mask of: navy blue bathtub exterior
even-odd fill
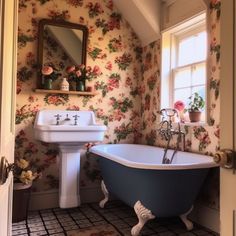
[[[194,202],[206,176],[209,169],[197,169],[175,170],[152,170],[132,168],[125,166],[105,158],[101,157],[99,160],[103,179],[108,190],[108,192],[112,194],[132,207],[139,200],[147,208],[157,217],[168,217],[177,216],[185,213],[190,209]]]

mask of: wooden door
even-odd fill
[[[236,44],[235,23],[236,23],[235,16],[235,0],[222,0],[221,3],[221,77],[220,91],[221,97],[220,116],[221,118],[220,122],[221,130],[220,145],[221,149],[227,148],[236,151],[236,75],[236,53],[235,48]],[[221,236],[236,236],[236,174],[235,170],[229,169],[221,168],[220,173],[220,223],[221,221],[220,230]]]
[[[17,11],[18,0],[0,0],[0,44],[0,114],[0,160],[4,156],[7,160],[10,163],[14,162],[14,127],[15,105],[16,71],[16,58],[17,26]],[[5,183],[0,185],[0,236],[6,236],[11,235],[12,195],[13,181],[13,177],[11,172]]]

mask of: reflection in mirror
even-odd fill
[[[43,43],[44,47],[43,50],[48,53],[51,49],[58,50],[59,52],[59,48],[64,55],[64,59],[70,60],[71,62],[70,66],[71,65],[77,65],[82,64],[82,53],[83,33],[81,30],[77,30],[63,27],[49,25],[45,25],[44,30],[44,39]],[[43,61],[43,65],[47,64],[51,58],[51,57],[46,54],[44,54]],[[55,47],[50,47],[53,46]]]
[[[42,19],[39,24],[39,31],[38,54],[38,64],[40,69],[44,66],[51,66],[54,68],[55,72],[62,75],[62,77],[66,75],[66,67],[74,65],[86,64],[86,56],[87,38],[88,32],[87,27],[82,25],[59,21],[50,20]],[[38,88],[42,88],[43,84],[42,77],[39,81]]]

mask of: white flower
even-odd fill
[[[29,165],[29,162],[24,159],[20,159],[16,161],[17,166],[22,169],[26,169]]]
[[[30,170],[26,171],[22,171],[20,176],[19,177],[20,181],[25,184],[28,184],[32,182],[36,177],[37,176],[33,175],[32,171]]]

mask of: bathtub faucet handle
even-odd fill
[[[161,112],[159,112],[162,117],[162,120],[164,120],[168,119],[170,126],[171,129],[172,127],[173,116],[174,117],[176,116],[178,119],[178,111],[176,109],[170,108],[164,108],[159,111]]]

